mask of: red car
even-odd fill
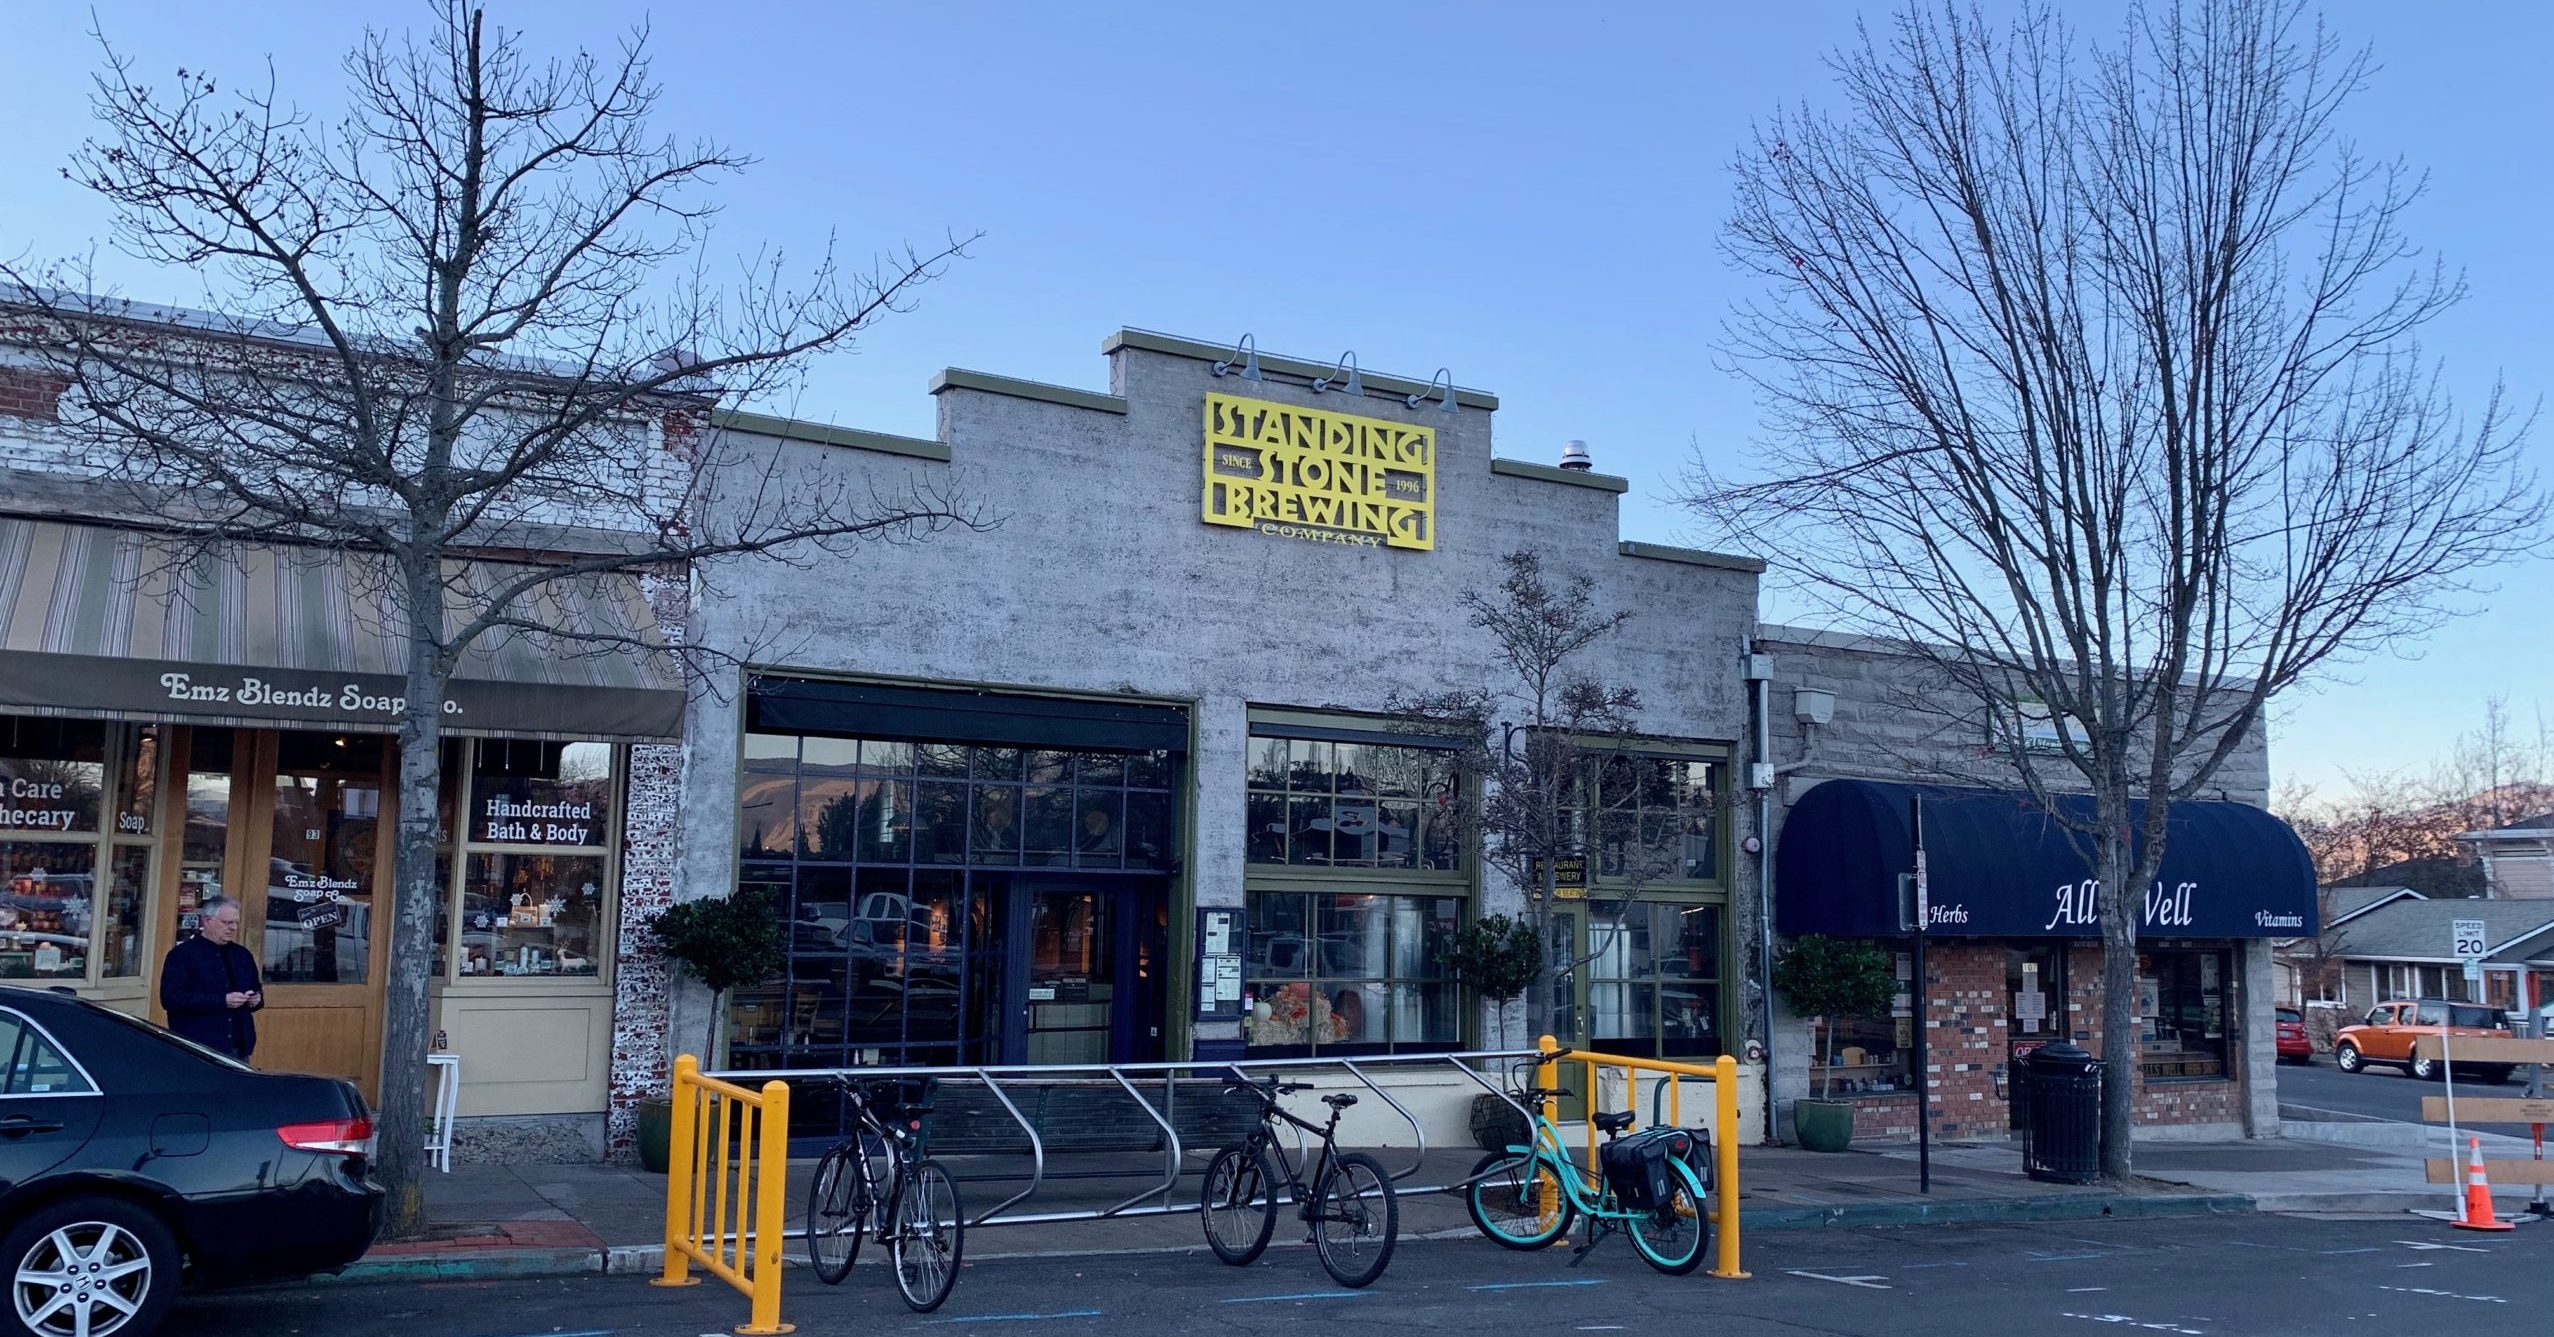
[[[2278,1062],[2311,1064],[2313,1048],[2307,1032],[2302,1014],[2299,1010],[2287,1007],[2277,1007],[2276,1012],[2276,1036],[2275,1045]]]

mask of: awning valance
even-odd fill
[[[247,544],[180,553],[147,532],[0,516],[0,712],[385,732],[396,728],[408,640],[384,605],[382,569],[377,555],[286,545]],[[678,672],[664,657],[625,648],[658,644],[656,622],[635,577],[611,574],[550,583],[525,605],[525,614],[558,636],[503,630],[479,639],[455,670],[444,706],[445,729],[458,735],[667,742],[679,737],[684,703]],[[453,568],[463,587],[503,578],[514,567],[478,563]]]
[[[748,728],[759,732],[828,734],[932,742],[989,743],[1058,748],[1188,751],[1188,718],[1179,707],[1132,701],[1036,696],[985,691],[757,674],[749,683]]]
[[[1780,833],[1776,866],[1777,926],[1782,932],[1884,937],[1900,933],[1900,875],[1914,870],[1913,805],[1921,797],[1931,910],[1930,932],[1946,936],[2098,937],[2100,931],[2093,868],[2085,840],[2020,792],[1834,779],[1811,788],[1792,805]],[[2315,878],[2305,846],[2284,822],[2264,810],[2236,802],[2174,803],[2168,818],[2164,861],[2154,884],[2135,893],[2140,938],[2294,938],[2317,932]],[[2069,819],[2088,822],[2093,810],[2089,797],[2060,798]],[[2133,805],[2132,824],[2142,823],[2143,804]]]

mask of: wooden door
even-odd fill
[[[202,899],[219,893],[239,902],[243,921],[240,943],[256,955],[267,983],[252,1065],[263,1070],[319,1073],[351,1079],[377,1101],[389,868],[395,823],[387,819],[394,773],[384,737],[198,727],[174,731],[172,768],[185,782],[171,787],[164,813],[175,857],[163,857],[156,940],[168,944],[191,935]],[[154,989],[153,1016],[164,1023]]]
[[[262,733],[259,765],[248,779],[246,837],[249,875],[242,882],[245,922],[254,929],[241,940],[258,954],[267,989],[255,1065],[261,1069],[318,1073],[353,1079],[376,1104],[393,840],[393,748],[384,736]]]

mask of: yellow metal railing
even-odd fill
[[[1623,1069],[1627,1101],[1637,1120],[1640,1106],[1638,1072],[1661,1074],[1667,1100],[1667,1125],[1681,1127],[1681,1077],[1707,1078],[1714,1083],[1713,1142],[1715,1191],[1703,1210],[1717,1230],[1718,1257],[1710,1275],[1741,1280],[1749,1276],[1740,1266],[1737,1062],[1732,1056],[1719,1056],[1710,1066],[1579,1050],[1564,1052],[1554,1037],[1545,1034],[1538,1042],[1538,1051],[1547,1056],[1537,1067],[1536,1085],[1545,1091],[1558,1089],[1560,1064],[1582,1064],[1587,1078],[1583,1120],[1586,1129],[1587,1159],[1580,1172],[1595,1175],[1599,1158],[1599,1132],[1594,1121],[1601,1090],[1601,1068]],[[1542,1116],[1559,1126],[1552,1099],[1540,1100]]]
[[[795,1331],[780,1318],[786,1188],[789,1088],[780,1081],[767,1081],[759,1092],[700,1074],[697,1058],[686,1053],[674,1062],[663,1273],[650,1284],[661,1286],[697,1285],[688,1270],[693,1263],[749,1297],[750,1321],[733,1329],[744,1337],[770,1337]]]

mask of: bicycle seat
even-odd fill
[[[1358,1097],[1353,1094],[1343,1093],[1335,1093],[1322,1097],[1322,1102],[1336,1110],[1344,1110],[1358,1104]]]
[[[1617,1134],[1628,1128],[1636,1120],[1636,1114],[1632,1111],[1598,1112],[1592,1116],[1592,1121],[1599,1130],[1608,1134]]]

